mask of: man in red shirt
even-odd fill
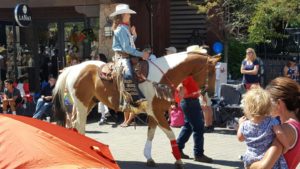
[[[204,128],[203,113],[200,105],[199,98],[199,89],[197,84],[191,76],[189,76],[178,86],[179,96],[181,100],[180,104],[184,114],[185,123],[181,130],[181,131],[177,139],[177,143],[180,150],[181,156],[184,159],[189,159],[189,156],[184,154],[183,151],[185,144],[193,133],[194,145],[194,160],[201,162],[211,163],[213,162],[212,158],[207,157],[204,153]]]

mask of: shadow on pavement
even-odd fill
[[[94,131],[86,130],[85,133],[92,134],[107,134],[108,132]]]
[[[150,167],[146,166],[146,162],[128,161],[117,161],[117,162],[121,169],[173,169],[175,168],[175,164],[167,163],[157,163],[157,166],[155,167]],[[212,169],[212,167],[201,165],[200,163],[198,164],[186,163],[185,161],[184,165],[184,169]]]
[[[219,129],[215,129],[213,132],[213,133],[224,134],[232,135],[236,135],[237,131],[236,133],[236,130],[233,130],[225,128],[217,128]]]
[[[219,165],[231,167],[241,168],[245,167],[243,165],[243,162],[242,161],[238,162],[239,161],[234,161],[220,160],[214,160],[213,164],[214,163],[215,164],[219,164]]]

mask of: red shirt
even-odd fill
[[[191,77],[193,76],[190,76],[185,79],[184,79],[182,83],[184,88],[184,98],[198,98],[200,96],[199,93],[199,88],[197,84],[193,78]]]
[[[299,138],[300,130],[300,122],[297,121],[293,119],[291,119],[287,121],[288,124],[292,126],[296,129],[296,132],[298,136],[296,142],[296,144],[289,150],[284,154],[284,157],[287,163],[289,169],[295,169],[299,163],[300,161],[299,155],[300,149],[300,136]]]

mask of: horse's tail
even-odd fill
[[[67,75],[69,74],[70,70],[70,68],[67,68],[63,70],[63,71],[59,76],[56,83],[55,87],[52,92],[53,100],[53,106],[54,116],[56,120],[58,125],[65,127],[66,119],[66,107],[64,101],[64,94],[66,87],[66,83]]]

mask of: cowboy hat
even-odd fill
[[[126,4],[120,4],[116,6],[115,13],[114,11],[111,15],[110,13],[110,17],[113,17],[120,14],[124,14],[127,13],[132,14],[136,14],[136,12],[130,9],[128,5]]]
[[[198,45],[194,45],[187,47],[186,51],[188,52],[186,53],[196,53],[207,54],[207,50],[205,49],[201,46],[201,47]]]

